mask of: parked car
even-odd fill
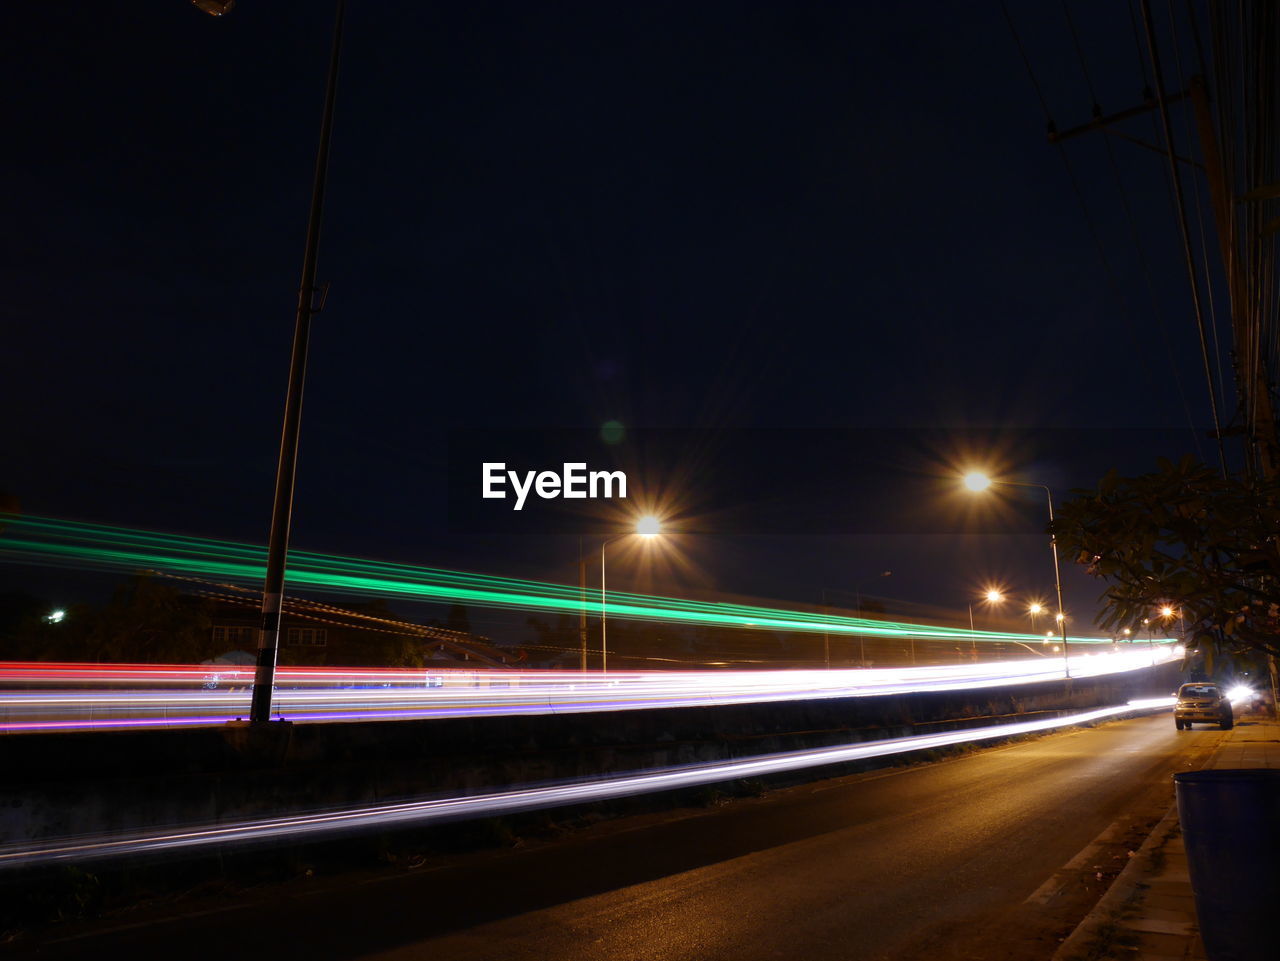
[[[1175,726],[1177,730],[1190,729],[1193,723],[1217,723],[1223,731],[1233,728],[1234,719],[1231,701],[1216,684],[1203,682],[1184,683],[1179,689],[1175,709]]]

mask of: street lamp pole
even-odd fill
[[[622,535],[617,535],[606,539],[601,546],[601,618],[602,650],[602,673],[607,673],[607,619],[606,604],[607,600],[606,585],[606,570],[605,566],[607,546]]]
[[[579,625],[580,655],[580,669],[584,674],[587,670],[588,646],[587,623],[587,599],[586,564],[582,551],[582,537],[578,538],[580,594],[581,598],[581,605]]]
[[[1062,595],[1059,557],[1055,535],[1051,534],[1051,547],[1054,565],[1055,585],[1058,607],[1056,618],[1060,627],[1063,648],[1065,677],[1070,680],[1070,670],[1066,618]],[[1051,491],[1048,486],[1040,484],[1031,484],[1008,481],[994,481],[982,473],[971,473],[965,477],[965,484],[971,491],[980,491],[992,485],[1023,487],[1042,490],[1046,493],[1050,525],[1054,520],[1054,515]]]
[[[342,38],[345,0],[337,0],[334,31],[316,160],[311,203],[291,354],[289,377],[278,461],[261,612],[261,626],[250,714],[251,724],[263,724],[270,720],[271,706],[282,616],[283,589],[290,530],[300,429],[300,420],[311,319],[316,311],[316,269]]]
[[[606,549],[609,544],[628,534],[618,534],[603,540],[600,550],[601,564],[601,615],[602,673],[607,673],[607,603],[606,580]],[[660,531],[660,524],[657,518],[650,516],[645,516],[638,520],[635,531],[629,532],[645,538],[651,538],[657,536]]]
[[[1070,679],[1070,672],[1066,618],[1061,588],[1059,555],[1056,540],[1056,534],[1051,534],[1051,546],[1054,565],[1055,579],[1055,586],[1058,608],[1057,616],[1063,645],[1065,678]],[[1053,503],[1050,489],[1044,485],[1033,485],[1042,487],[1046,494],[1050,525],[1054,520]]]

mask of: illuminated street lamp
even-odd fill
[[[1185,641],[1185,623],[1183,613],[1181,609],[1176,609],[1170,605],[1163,605],[1159,610],[1159,615],[1164,623],[1164,627],[1167,633],[1171,621],[1176,616],[1179,623],[1179,633]]]
[[[970,472],[962,479],[965,487],[974,492],[984,491],[993,485],[1038,488],[1046,493],[1050,524],[1054,519],[1052,496],[1050,488],[1044,485],[1004,481],[993,481],[986,475],[980,472]],[[1064,658],[1064,668],[1065,676],[1070,679],[1069,653],[1060,576],[1060,566],[1055,535],[1051,535],[1051,545],[1054,567],[1058,611],[1056,617],[1061,633]]]
[[[651,515],[647,515],[638,519],[634,531],[622,533],[606,539],[601,546],[601,601],[602,673],[607,673],[607,642],[606,587],[606,549],[609,544],[621,538],[632,534],[646,538],[651,538],[659,535],[661,531],[661,524],[658,518]]]
[[[983,601],[989,605],[995,605],[1003,602],[1004,598],[1004,594],[998,589],[994,588],[990,588],[983,594]],[[976,633],[972,603],[968,603],[968,608],[971,638],[971,647],[975,661],[977,660]]]

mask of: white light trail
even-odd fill
[[[1046,718],[930,734],[638,772],[619,776],[521,788],[463,797],[439,798],[222,823],[92,837],[65,838],[30,844],[0,846],[0,867],[22,867],[43,863],[93,860],[219,845],[242,844],[377,828],[384,829],[446,821],[496,816],[527,810],[570,805],[684,788],[725,781],[1031,733],[1110,718],[1172,708],[1174,697],[1147,699],[1056,718]]]
[[[273,712],[299,723],[502,715],[530,715],[756,703],[982,689],[1008,685],[1062,681],[1064,674],[1061,660],[1032,657],[1013,661],[870,669],[588,673],[540,671],[477,671],[281,669]],[[0,733],[206,726],[246,715],[252,669],[211,670],[208,666],[60,666],[0,665],[0,684],[30,688],[32,684],[99,685],[100,690],[11,690],[0,692]],[[1171,648],[1126,649],[1072,656],[1071,673],[1076,679],[1141,670],[1175,658]],[[216,674],[218,685],[242,688],[238,691],[199,689]],[[156,690],[118,690],[120,684],[158,686]]]

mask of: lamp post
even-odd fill
[[[973,603],[969,602],[968,607],[971,641],[971,650],[975,661],[977,660],[976,633],[973,610]],[[1005,598],[1004,594],[1000,590],[993,588],[984,592],[983,601],[990,605],[1002,603]]]
[[[1031,617],[1033,633],[1038,633],[1038,618],[1044,611],[1043,605],[1038,602],[1032,602],[1028,608],[1028,615]]]
[[[601,543],[601,622],[602,644],[602,673],[607,673],[607,604],[606,581],[606,547],[615,541],[632,533],[642,537],[649,538],[657,536],[661,530],[661,523],[656,517],[646,516],[638,519],[635,531],[614,535]]]
[[[1003,602],[1005,598],[1004,594],[1000,590],[992,588],[986,591],[984,595],[984,601],[990,606],[997,606]],[[1001,645],[998,651],[998,656],[1002,661],[1003,655],[1004,642],[999,642]]]
[[[1063,603],[1061,586],[1059,557],[1055,536],[1051,534],[1051,549],[1053,559],[1058,610],[1055,616],[1060,629],[1063,648],[1065,677],[1070,680],[1070,670],[1066,618]],[[964,477],[965,486],[971,491],[978,492],[985,490],[994,485],[1042,489],[1046,493],[1048,507],[1048,516],[1051,524],[1054,519],[1052,496],[1050,488],[1045,485],[1003,481],[993,481],[987,475],[973,471]]]
[[[338,0],[314,175],[313,186],[295,324],[276,477],[261,614],[261,624],[249,723],[257,725],[269,723],[282,617],[284,580],[289,541],[300,428],[300,420],[311,320],[316,311],[316,268],[341,47],[345,0]],[[196,4],[214,15],[225,13],[235,5],[231,2]]]

